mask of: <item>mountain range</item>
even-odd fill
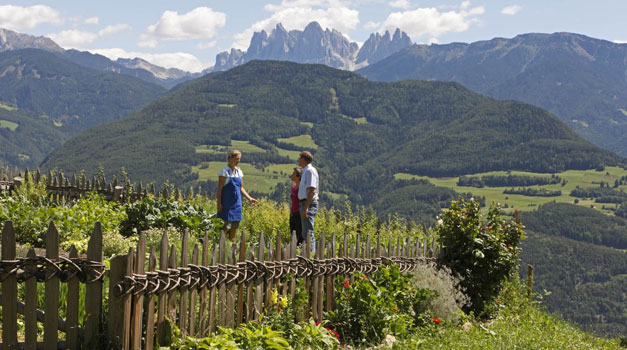
[[[265,31],[255,32],[246,51],[233,49],[229,52],[223,52],[217,55],[215,65],[207,71],[222,71],[253,60],[273,60],[288,61],[300,63],[316,63],[347,70],[353,70],[377,62],[393,53],[411,45],[412,41],[406,34],[398,29],[391,36],[388,30],[382,35],[373,33],[361,47],[355,42],[350,42],[343,34],[336,30],[324,29],[316,22],[312,22],[305,27],[303,31],[295,30],[288,31],[279,23],[269,34]]]
[[[357,71],[368,79],[380,81],[392,81],[410,79],[449,81],[456,81],[473,90],[498,99],[513,99],[523,101],[551,111],[580,135],[600,146],[627,157],[627,44],[620,44],[571,33],[555,33],[551,34],[523,34],[510,39],[500,38],[472,43],[455,43],[443,45],[414,45]]]

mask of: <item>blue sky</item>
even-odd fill
[[[470,1],[352,0],[256,0],[206,1],[184,0],[172,1],[118,0],[98,1],[82,0],[32,1],[26,0],[6,1],[0,0],[0,27],[27,34],[50,37],[65,49],[74,48],[102,54],[113,59],[120,57],[141,57],[158,65],[196,72],[213,65],[217,53],[234,48],[246,49],[252,33],[263,29],[269,31],[280,22],[287,29],[302,29],[311,21],[317,21],[325,28],[336,28],[352,41],[363,43],[371,33],[400,28],[416,43],[430,43],[471,42],[499,37],[510,38],[523,33],[571,32],[620,43],[627,43],[627,0],[534,0],[520,1],[474,0]]]

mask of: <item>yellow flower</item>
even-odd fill
[[[275,289],[274,289],[271,294],[271,301],[273,305],[277,303],[278,301],[278,291]]]
[[[282,308],[286,308],[288,304],[288,300],[287,297],[283,297],[283,295],[280,299],[280,305]]]

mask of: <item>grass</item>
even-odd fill
[[[288,157],[291,159],[298,159],[300,152],[301,151],[285,150],[287,149],[278,148],[279,147],[276,148],[279,154],[279,155]]]
[[[195,147],[196,153],[215,154],[224,154],[226,160],[226,154],[231,150],[236,149],[242,152],[244,158],[246,153],[263,153],[267,151],[257,146],[253,145],[248,141],[232,140],[231,142],[231,146],[209,145],[201,145]]]
[[[14,111],[18,109],[17,108],[3,103],[1,101],[0,103],[0,108],[10,111]]]
[[[366,117],[357,118],[353,118],[349,116],[343,114],[341,115],[345,118],[347,118],[357,123],[358,124],[368,124]]]
[[[306,134],[307,135],[293,136],[295,137],[285,138],[279,138],[278,141],[292,144],[303,148],[304,149],[317,149],[318,147],[313,140],[311,136]]]
[[[300,122],[301,124],[310,127],[308,128],[312,128],[313,127],[313,123],[311,122]]]
[[[297,164],[274,164],[266,167],[263,171],[254,167],[248,163],[240,163],[239,166],[245,175],[243,180],[245,189],[249,191],[254,191],[264,193],[271,193],[278,183],[282,183],[289,180],[293,169]],[[199,174],[199,180],[203,181],[208,179],[217,181],[219,171],[226,166],[226,162],[204,162],[203,165],[209,165],[202,170],[201,166],[193,166],[191,171]]]
[[[555,197],[538,197],[519,195],[503,194],[503,191],[512,187],[487,187],[481,188],[457,186],[458,177],[444,178],[436,178],[400,173],[395,174],[395,179],[426,179],[435,185],[450,188],[458,192],[472,192],[473,195],[480,196],[485,196],[488,204],[492,202],[497,202],[504,206],[506,202],[510,208],[504,210],[511,212],[514,208],[523,211],[535,210],[537,206],[552,201],[568,203],[573,203],[576,198],[570,196],[570,192],[578,186],[581,188],[588,188],[599,187],[600,182],[603,181],[613,186],[615,180],[627,174],[626,170],[616,167],[606,167],[604,171],[586,170],[571,170],[556,174],[567,181],[566,185],[562,187],[561,184],[534,186],[528,186],[532,188],[545,188],[551,190],[561,190],[562,195]],[[579,199],[578,205],[586,206],[588,207],[592,206],[608,215],[613,211],[601,209],[603,204],[597,203],[590,199]],[[467,176],[500,175],[507,175],[507,172],[502,171],[474,174],[470,174]],[[546,176],[551,174],[546,174],[512,171],[511,174],[535,176]],[[618,186],[618,189],[627,190],[627,185]],[[613,204],[604,204],[607,206],[613,206]]]
[[[232,108],[236,106],[235,104],[218,104],[219,107],[230,108]]]
[[[0,128],[7,128],[12,131],[15,131],[19,125],[19,124],[10,121],[4,120],[0,120]]]

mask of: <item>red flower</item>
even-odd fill
[[[436,324],[440,324],[441,322],[441,320],[437,318],[433,318],[432,321]]]
[[[348,279],[345,279],[345,280],[342,285],[346,288],[350,288],[350,284]]]
[[[492,226],[488,226],[487,229],[492,229]]]
[[[367,278],[365,275],[360,278],[363,280],[367,280]]]
[[[511,248],[514,246],[512,244],[508,244],[508,247]]]
[[[318,321],[314,323],[317,325],[315,326],[319,326],[321,323],[321,321]]]
[[[338,340],[340,340],[339,334],[335,331],[329,328],[326,328],[326,330],[335,335]]]
[[[398,310],[395,306],[392,310],[396,312],[398,312]]]

